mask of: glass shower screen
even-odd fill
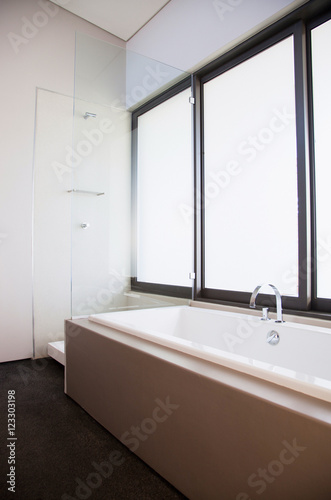
[[[142,104],[188,76],[184,72],[143,56],[77,32],[76,39],[75,91],[74,99],[73,142],[67,151],[67,164],[71,177],[70,195],[72,200],[72,317],[83,316],[125,308],[148,307],[163,302],[157,298],[143,297],[131,292],[131,277],[135,274],[132,268],[131,209],[131,112]]]

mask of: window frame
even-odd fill
[[[201,240],[199,252],[201,256],[201,286],[197,293],[197,298],[204,300],[226,303],[244,306],[249,304],[251,293],[240,291],[205,288],[204,257],[205,240],[204,233],[204,217],[205,213],[203,200],[204,186],[204,132],[203,119],[204,115],[203,98],[203,85],[218,76],[244,62],[288,37],[293,35],[294,45],[295,100],[296,112],[296,131],[297,165],[298,173],[297,177],[298,211],[298,277],[299,293],[298,297],[283,296],[283,302],[284,308],[293,309],[309,310],[310,305],[309,282],[309,273],[303,271],[309,258],[309,250],[307,229],[308,211],[306,178],[307,164],[306,130],[305,125],[307,111],[306,96],[306,75],[304,63],[305,57],[304,34],[304,26],[302,22],[298,22],[263,40],[254,44],[254,40],[250,40],[251,47],[246,47],[238,54],[233,57],[228,53],[220,59],[217,67],[210,70],[204,70],[199,73],[201,110],[200,119],[200,131],[202,156],[200,168],[201,197],[202,203],[200,213]],[[267,294],[261,294],[260,302],[274,304],[274,298]]]
[[[309,123],[309,144],[310,166],[310,182],[311,188],[310,192],[311,214],[311,246],[312,250],[311,259],[311,281],[312,297],[311,302],[312,310],[321,313],[330,313],[331,309],[331,299],[325,298],[317,297],[317,281],[318,277],[317,266],[317,231],[316,208],[316,193],[315,174],[316,170],[315,161],[315,144],[314,121],[313,69],[312,50],[312,30],[323,24],[331,19],[331,10],[329,9],[324,13],[316,17],[307,23],[307,62],[308,84]]]
[[[132,114],[132,127],[131,170],[131,218],[132,224],[131,239],[132,243],[131,247],[131,268],[133,271],[131,278],[131,290],[138,292],[155,294],[189,299],[193,297],[192,287],[155,283],[140,281],[137,278],[137,229],[138,225],[137,216],[137,192],[138,186],[137,182],[138,164],[138,120],[140,116],[175,96],[181,92],[191,87],[191,77],[189,76],[151,100],[134,110]]]

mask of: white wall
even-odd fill
[[[127,48],[133,51],[182,70],[189,71],[200,67],[238,43],[307,1],[307,0],[172,0],[127,43]]]
[[[72,97],[74,81],[75,31],[79,31],[115,44],[124,46],[124,42],[115,37],[44,0],[0,0],[0,33],[1,37],[0,52],[1,70],[0,89],[2,97],[1,115],[0,214],[0,361],[6,361],[25,358],[32,356],[32,233],[33,155],[36,95],[36,88],[39,87]]]

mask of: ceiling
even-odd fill
[[[142,27],[164,7],[171,0],[92,0],[62,0],[50,0],[54,3],[74,14],[109,32],[125,41],[127,41]]]

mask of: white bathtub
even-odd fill
[[[289,388],[326,401],[331,402],[331,329],[288,322],[279,325],[273,320],[265,322],[254,316],[188,306],[177,306],[133,311],[125,311],[91,315],[89,320],[144,339],[203,359]],[[266,342],[267,334],[273,329],[279,334],[280,340],[276,346]]]

